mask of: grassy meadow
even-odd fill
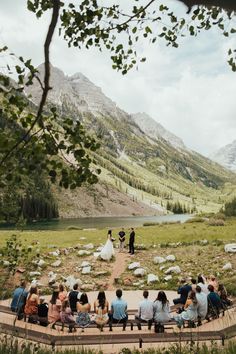
[[[128,258],[126,265],[120,277],[119,284],[125,289],[135,290],[146,287],[150,289],[163,289],[176,290],[180,277],[195,277],[200,273],[208,276],[213,273],[218,277],[219,281],[224,283],[231,294],[236,296],[236,255],[224,252],[224,247],[226,243],[236,242],[236,218],[227,218],[223,226],[210,226],[206,220],[198,219],[183,223],[172,223],[140,227],[136,229],[136,252],[132,259]],[[107,229],[75,230],[71,224],[70,229],[61,231],[0,231],[0,251],[3,255],[2,260],[7,260],[5,245],[8,238],[14,233],[24,246],[34,245],[34,249],[30,257],[18,259],[18,266],[27,268],[23,276],[30,280],[28,272],[37,270],[36,266],[31,263],[33,259],[44,259],[46,263],[40,271],[41,275],[38,280],[47,285],[47,275],[49,271],[60,272],[59,280],[66,276],[72,275],[81,279],[82,283],[96,290],[108,283],[111,272],[111,264],[97,259],[93,255],[97,248],[106,241]],[[128,264],[135,261],[140,262],[140,266],[145,269],[146,275],[142,279],[134,276],[133,271],[128,270]],[[92,273],[84,275],[76,270],[84,260],[89,261],[92,267]],[[174,255],[176,259],[173,263],[169,261],[162,264],[154,264],[153,259],[156,256],[166,257],[168,255]],[[169,267],[178,265],[181,270],[181,274],[172,274],[172,278],[166,281],[166,271]],[[58,259],[49,253],[58,248],[61,252],[60,258],[61,264],[58,270],[51,265]],[[77,252],[91,242],[94,246],[88,255],[79,256]],[[159,283],[147,284],[147,275],[151,273],[159,277]],[[118,229],[113,228],[113,236],[117,239],[113,244],[118,245]],[[223,270],[223,266],[230,262],[233,268],[229,270]],[[0,271],[6,272],[7,268],[0,260]],[[103,272],[104,276],[97,276],[97,271]],[[69,253],[64,254],[64,249],[69,249]]]

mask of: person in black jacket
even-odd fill
[[[129,252],[131,255],[134,254],[134,247],[135,237],[135,233],[134,228],[131,228],[131,230],[129,238]]]
[[[79,301],[81,294],[81,292],[79,290],[79,286],[76,282],[73,287],[73,290],[69,292],[68,298],[70,306],[72,313],[76,313],[77,311],[77,302]]]

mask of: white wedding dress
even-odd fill
[[[113,247],[113,243],[108,235],[108,238],[105,244],[100,253],[101,260],[102,259],[107,261],[111,261],[110,260],[115,254],[114,248]]]

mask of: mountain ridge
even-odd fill
[[[80,73],[75,74],[71,76],[67,76],[59,69],[51,67],[51,85],[53,89],[49,91],[48,104],[56,105],[62,116],[68,114],[72,117],[81,121],[87,132],[99,140],[102,145],[101,149],[93,155],[102,171],[99,183],[105,183],[110,187],[115,189],[136,201],[148,205],[157,205],[165,209],[172,203],[181,202],[188,210],[207,211],[220,209],[222,204],[218,202],[226,192],[225,183],[231,181],[231,174],[217,164],[195,152],[187,149],[181,140],[149,117],[149,122],[154,125],[157,130],[155,134],[146,127],[120,108],[114,102],[104,95],[101,89]],[[36,82],[26,90],[31,95],[34,102],[38,103],[41,92],[40,85]],[[39,75],[43,75],[43,67],[39,66]],[[162,137],[160,131],[164,132]]]
[[[216,151],[211,154],[210,157],[213,161],[215,161],[226,168],[232,171],[236,172],[236,140],[233,141],[233,142],[226,145],[222,147]]]

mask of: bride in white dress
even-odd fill
[[[108,230],[107,240],[105,244],[100,253],[101,260],[102,259],[108,261],[112,258],[115,254],[113,246],[112,230]]]

